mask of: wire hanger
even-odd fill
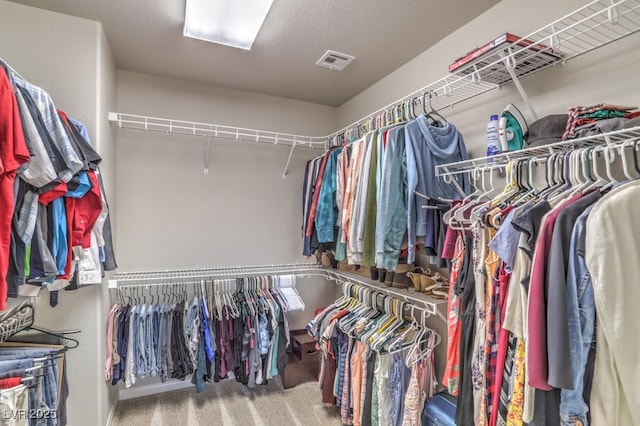
[[[423,94],[422,101],[423,109],[425,116],[433,121],[432,125],[439,127],[442,127],[449,122],[438,112],[433,108],[432,103],[432,92],[426,92]],[[434,116],[442,120],[442,122],[438,121]],[[427,110],[427,98],[428,100],[428,104],[429,110]]]
[[[8,339],[14,335],[21,332],[34,331],[54,337],[64,341],[64,346],[68,349],[73,349],[79,347],[79,341],[66,335],[80,333],[80,330],[53,331],[39,327],[34,325],[35,319],[35,309],[29,300],[20,306],[20,311],[26,311],[26,322],[21,324],[19,328],[12,330],[13,332],[6,338]]]

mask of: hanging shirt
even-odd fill
[[[585,258],[592,280],[597,318],[596,336],[597,346],[593,384],[590,403],[592,425],[628,425],[637,424],[640,413],[640,383],[638,377],[640,346],[636,325],[640,322],[640,310],[637,305],[640,300],[640,287],[636,284],[640,275],[640,263],[637,255],[640,250],[638,237],[640,229],[637,217],[637,207],[640,203],[640,181],[634,181],[612,191],[601,199],[593,208],[587,220],[586,231]]]
[[[415,258],[415,249],[416,237],[425,236],[427,227],[433,224],[427,224],[427,211],[421,207],[427,204],[427,200],[416,195],[415,190],[434,199],[456,199],[461,197],[451,184],[447,184],[435,175],[436,166],[467,159],[467,150],[462,136],[452,124],[446,123],[444,127],[438,127],[430,125],[425,116],[421,116],[407,124],[404,128],[407,154],[407,184],[408,262],[413,262]],[[469,190],[468,175],[464,174],[459,177],[455,177],[465,193]]]
[[[528,383],[535,388],[542,390],[551,390],[548,381],[547,344],[547,324],[546,307],[548,298],[546,281],[547,273],[547,263],[551,241],[556,220],[562,209],[572,204],[583,196],[579,193],[570,197],[553,210],[547,214],[540,231],[540,235],[536,246],[532,265],[531,280],[529,288],[528,323],[529,334],[528,339]]]
[[[67,182],[79,171],[83,168],[83,162],[69,140],[51,97],[42,89],[14,75],[14,80],[16,85],[26,90],[35,103],[42,116],[44,124],[51,140],[61,152],[63,161],[66,166],[66,170],[60,176],[63,182]]]
[[[333,242],[334,238],[334,226],[336,222],[337,210],[335,194],[336,192],[336,169],[337,157],[341,152],[343,148],[337,148],[329,153],[326,163],[318,201],[315,220],[315,224],[318,236],[318,243],[325,243]]]
[[[6,310],[7,288],[6,276],[8,271],[11,240],[11,225],[14,208],[14,182],[17,171],[21,165],[29,161],[30,155],[27,148],[22,128],[16,99],[9,80],[3,69],[0,68],[0,108],[3,112],[0,116],[0,162],[0,310]]]

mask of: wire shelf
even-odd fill
[[[558,142],[542,146],[529,148],[516,151],[502,153],[491,157],[483,157],[461,161],[444,165],[436,166],[436,176],[445,177],[469,172],[476,169],[485,168],[492,168],[499,169],[503,168],[511,161],[531,158],[542,159],[563,151],[591,146],[602,146],[621,143],[621,142],[640,139],[640,126],[619,130],[595,136],[576,139]]]
[[[506,84],[513,80],[513,76],[519,79],[559,63],[564,62],[639,31],[640,27],[640,0],[595,0],[586,5],[507,46],[496,49],[470,64],[391,103],[337,131],[326,136],[307,136],[203,123],[144,116],[114,112],[109,113],[109,121],[120,128],[176,134],[229,139],[240,141],[325,149],[331,141],[349,129],[356,128],[408,101],[429,94],[431,98],[431,106],[437,110],[453,106]]]
[[[562,62],[566,61],[632,34],[640,31],[640,0],[596,0],[569,14],[520,39],[509,46],[488,53],[479,60],[397,100],[330,135],[330,139],[350,129],[363,124],[402,103],[425,94],[431,94],[431,104],[434,109],[438,110],[452,106],[494,89],[513,80],[506,65],[512,68],[517,78],[521,78]]]
[[[310,263],[294,263],[290,264],[246,266],[209,268],[202,268],[175,270],[130,272],[117,273],[110,282],[116,286],[139,283],[166,282],[179,281],[179,282],[199,280],[257,275],[273,275],[303,273],[310,273],[323,270],[319,265]]]
[[[130,272],[117,273],[109,282],[109,288],[129,288],[133,286],[149,286],[173,284],[196,284],[198,280],[219,279],[261,275],[276,275],[287,274],[307,276],[320,276],[338,283],[353,282],[372,288],[379,292],[405,301],[420,307],[428,314],[437,316],[445,321],[445,317],[437,307],[441,304],[446,303],[446,300],[435,300],[421,293],[410,293],[406,290],[401,290],[388,287],[359,275],[338,270],[328,269],[313,263],[294,263],[291,264],[247,266],[212,268],[174,270],[158,271]]]
[[[325,149],[327,138],[298,135],[260,130],[213,124],[137,115],[115,112],[110,112],[108,119],[116,126],[123,129],[149,131],[171,134],[235,140],[241,142],[250,142],[289,146],[305,147],[315,149]]]
[[[434,315],[446,322],[445,316],[439,309],[439,305],[447,303],[447,300],[438,300],[431,298],[424,294],[419,292],[410,293],[406,290],[398,289],[392,287],[388,287],[383,284],[366,277],[357,274],[344,271],[325,269],[327,278],[338,283],[343,283],[347,282],[356,283],[373,289],[381,293],[424,308],[425,312],[430,315]]]

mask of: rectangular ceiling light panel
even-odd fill
[[[186,0],[184,36],[242,49],[250,50],[272,4],[273,0]]]

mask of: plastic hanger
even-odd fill
[[[633,153],[634,167],[639,176],[640,176],[640,165],[638,159],[638,151],[640,148],[640,139],[637,139],[634,143],[633,149]]]
[[[486,193],[485,178],[486,170],[478,169],[474,169],[469,172],[471,176],[470,182],[474,189],[474,191],[462,199],[460,203],[453,207],[443,214],[443,221],[450,226],[452,225],[452,221],[457,210],[461,208],[471,200],[475,197],[480,198],[478,194]],[[490,170],[490,184],[493,189],[493,175]],[[480,174],[482,177],[481,181],[482,183],[482,191],[476,182],[480,181]]]
[[[590,158],[591,170],[595,176],[595,180],[589,185],[584,188],[582,192],[587,192],[598,187],[602,187],[607,183],[606,179],[599,174],[597,157],[599,154],[599,147],[593,147],[587,149],[587,154]]]
[[[393,301],[393,315],[391,320],[387,327],[382,326],[384,328],[378,336],[371,345],[373,349],[380,351],[384,345],[405,322],[403,317],[404,313],[404,309],[406,302],[395,299]]]
[[[609,183],[600,190],[604,191],[619,182],[614,176],[611,169],[611,165],[615,160],[615,154],[616,152],[614,147],[610,146],[605,146],[607,147],[603,147],[603,152],[605,159],[605,167],[606,173]]]
[[[632,147],[633,149],[634,143],[633,141],[625,141],[620,145],[619,149],[619,153],[622,159],[623,171],[623,172],[625,176],[628,180],[633,180],[634,178],[629,171],[628,163],[626,154],[627,150],[625,149],[628,147]]]

